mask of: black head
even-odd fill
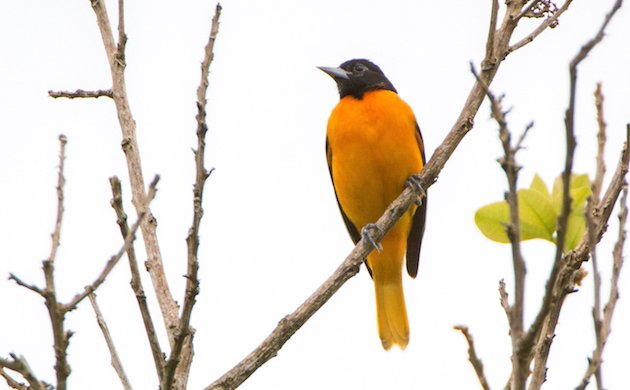
[[[345,62],[337,68],[325,67],[318,68],[331,76],[337,84],[339,90],[340,98],[348,96],[352,96],[360,100],[366,92],[374,90],[387,90],[397,92],[393,85],[387,78],[378,66],[366,59],[354,59]]]

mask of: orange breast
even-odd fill
[[[348,217],[358,229],[369,223],[374,223],[382,214],[386,208],[401,192],[409,176],[420,171],[423,164],[417,133],[415,117],[410,107],[394,92],[383,90],[367,92],[361,101],[350,96],[340,100],[330,117],[327,130],[327,137],[332,156],[331,167],[335,189],[341,206]],[[410,219],[415,210],[414,206],[397,226],[404,225],[404,236],[409,231]]]

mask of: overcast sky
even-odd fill
[[[207,182],[200,259],[201,292],[191,322],[197,330],[190,388],[197,389],[209,384],[253,349],[288,314],[328,277],[353,248],[337,208],[325,161],[324,142],[327,117],[339,98],[333,81],[316,66],[335,66],[350,58],[369,58],[380,66],[415,112],[430,156],[452,126],[473,83],[468,62],[482,59],[491,1],[354,1],[225,1],[210,79],[207,166],[217,168]],[[24,355],[40,378],[52,382],[54,359],[51,334],[43,299],[5,279],[9,272],[42,286],[41,261],[48,256],[56,209],[55,188],[59,133],[68,136],[64,222],[57,266],[58,291],[64,302],[93,280],[107,259],[120,248],[121,239],[111,206],[108,176],[120,176],[130,219],[135,221],[117,119],[112,100],[52,100],[46,91],[109,88],[111,84],[107,62],[89,0],[0,2],[0,247],[0,357],[12,352]],[[373,285],[365,269],[347,283],[272,359],[243,385],[242,389],[476,389],[480,386],[468,361],[466,341],[452,326],[469,325],[492,388],[502,388],[510,375],[510,337],[497,290],[501,278],[513,289],[509,246],[487,241],[474,225],[473,215],[480,206],[502,199],[507,183],[496,160],[502,154],[496,128],[485,103],[468,134],[431,188],[427,225],[417,280],[404,279],[412,339],[406,351],[383,352],[376,330]],[[158,233],[172,292],[182,303],[186,254],[185,237],[191,221],[195,134],[195,93],[215,2],[127,2],[127,89],[135,119],[146,181],[160,173],[159,193],[151,208],[159,222]],[[564,155],[563,115],[568,101],[568,62],[597,29],[613,1],[576,0],[555,29],[508,57],[491,89],[504,94],[511,129],[519,134],[530,120],[536,121],[517,159],[523,166],[519,184],[527,186],[536,172],[549,184],[562,171]],[[626,6],[612,22],[605,40],[579,68],[576,172],[593,174],[596,126],[592,95],[596,81],[603,81],[609,130],[607,157],[610,176],[617,161],[630,111],[630,15]],[[125,258],[97,294],[127,372],[136,390],[157,387],[153,364],[129,282],[129,273]],[[585,264],[589,275],[578,292],[567,297],[550,355],[547,389],[573,388],[581,379],[594,344],[591,313],[593,299],[591,265]],[[67,317],[67,327],[74,332],[68,352],[72,371],[70,386],[76,389],[110,389],[120,387],[90,306],[86,301]],[[604,384],[611,389],[626,388],[630,382],[627,366],[630,356],[630,274],[625,269],[620,282],[620,298],[604,360]],[[537,311],[554,251],[548,242],[534,241],[522,245],[528,268],[526,318],[529,323]],[[604,288],[608,288],[612,243],[618,227],[614,218],[599,253]],[[515,37],[525,36],[540,21],[525,21]],[[115,2],[108,1],[111,19],[116,21]]]

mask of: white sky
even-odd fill
[[[210,383],[257,346],[283,316],[294,310],[338,265],[352,248],[336,206],[323,152],[326,120],[338,97],[333,81],[315,66],[335,66],[349,58],[364,57],[378,63],[416,113],[430,155],[450,129],[473,82],[468,63],[482,58],[491,1],[358,1],[225,1],[210,80],[207,166],[217,168],[207,183],[200,255],[201,292],[193,316],[196,338],[190,388],[195,390]],[[110,205],[109,176],[118,175],[123,182],[128,214],[134,218],[119,129],[112,100],[52,100],[46,91],[108,88],[111,84],[105,55],[92,10],[86,1],[25,1],[0,3],[0,236],[2,255],[0,262],[0,357],[14,351],[25,356],[40,378],[52,382],[54,358],[48,317],[41,298],[5,279],[9,271],[42,286],[41,261],[48,255],[54,220],[58,133],[67,134],[66,210],[57,267],[58,292],[65,302],[91,281],[122,242]],[[411,343],[405,352],[383,352],[377,335],[372,282],[364,270],[353,279],[284,346],[279,355],[252,376],[242,389],[409,389],[430,388],[477,389],[479,385],[467,358],[467,345],[453,325],[469,325],[492,388],[503,388],[509,374],[510,339],[496,289],[502,277],[512,292],[510,247],[490,242],[477,231],[472,218],[478,207],[502,198],[507,183],[496,161],[502,151],[486,104],[477,115],[474,129],[463,141],[430,191],[428,218],[418,279],[404,281],[411,326]],[[146,181],[160,173],[160,191],[151,208],[160,223],[158,233],[172,291],[182,303],[186,255],[185,236],[191,221],[195,100],[199,69],[215,2],[127,2],[127,77],[131,108],[136,119]],[[557,27],[506,59],[492,88],[498,94],[505,92],[511,128],[519,133],[530,119],[536,122],[518,159],[523,167],[520,184],[526,187],[537,172],[549,183],[561,172],[564,157],[563,116],[567,104],[568,62],[597,28],[613,1],[575,1]],[[608,150],[609,177],[614,168],[628,121],[630,15],[626,6],[613,21],[606,39],[579,68],[576,172],[593,172],[596,128],[592,95],[596,81],[604,81],[609,138]],[[127,372],[136,389],[157,388],[153,364],[129,282],[129,273],[125,258],[97,294]],[[550,355],[547,389],[572,388],[580,381],[594,345],[591,315],[592,281],[590,273],[580,291],[567,297]],[[71,389],[108,389],[120,387],[88,301],[67,316],[67,327],[74,331],[69,351]],[[603,365],[606,388],[627,388],[630,334],[629,272],[623,270],[620,297]],[[554,249],[546,241],[523,244],[528,267],[526,317],[529,322],[537,311]],[[599,253],[605,289],[609,278],[612,242],[618,226],[613,220]],[[536,23],[528,20],[515,35],[524,36]],[[108,1],[111,20],[115,20],[114,2]]]

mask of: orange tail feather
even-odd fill
[[[404,350],[409,342],[409,327],[402,284],[402,280],[397,281],[381,282],[375,280],[376,307],[379,335],[384,349],[389,350],[393,345],[397,345]]]

